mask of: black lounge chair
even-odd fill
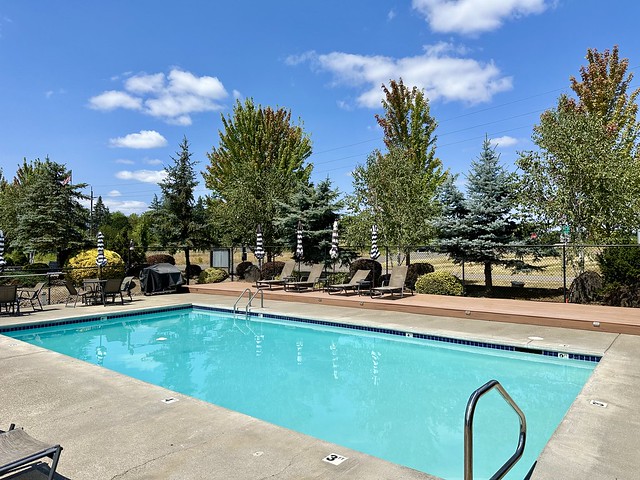
[[[285,263],[278,279],[270,279],[258,280],[256,283],[256,287],[259,288],[267,287],[271,290],[275,286],[284,286],[285,283],[292,280],[292,275],[295,265],[295,261],[289,261]]]
[[[285,291],[295,291],[299,292],[310,288],[312,289],[319,280],[324,268],[324,264],[314,264],[306,280],[302,281],[289,281],[284,283],[284,287]]]
[[[40,306],[39,307],[39,311],[44,309],[40,300],[40,295],[42,290],[45,285],[45,282],[38,282],[33,289],[21,289],[19,292],[20,302],[29,302],[34,311],[36,311],[36,305]]]
[[[408,267],[405,265],[400,265],[393,267],[390,276],[389,283],[385,286],[375,287],[371,289],[371,298],[379,297],[385,294],[389,294],[393,297],[396,293],[399,293],[401,298],[404,296],[404,292]]]
[[[328,285],[326,288],[327,293],[331,294],[334,293],[340,293],[342,292],[346,294],[350,291],[356,291],[360,292],[365,284],[366,283],[366,279],[370,274],[372,270],[362,269],[358,269],[354,274],[349,282],[347,283]]]
[[[24,467],[29,464],[47,457],[51,458],[51,465],[49,471],[48,480],[53,480],[62,448],[59,444],[55,445],[48,444],[35,439],[30,436],[22,429],[16,429],[13,423],[7,431],[0,431],[0,476],[15,471]]]

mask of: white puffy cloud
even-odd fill
[[[121,196],[121,192],[115,189],[108,192],[108,196],[111,197],[119,197]]]
[[[380,84],[389,84],[389,80],[402,78],[405,85],[421,87],[430,101],[459,101],[472,104],[490,101],[495,94],[512,89],[512,77],[503,76],[498,68],[491,62],[485,63],[461,56],[463,48],[444,43],[432,46],[426,46],[423,55],[396,59],[384,56],[369,56],[337,52],[319,55],[305,54],[305,58],[310,59],[314,68],[331,72],[334,78],[333,84],[342,84],[361,90],[357,100],[359,107],[378,108],[383,95]]]
[[[127,159],[116,159],[115,162],[116,163],[120,164],[131,165],[135,163],[134,161]]]
[[[116,91],[112,91],[103,92],[103,93],[90,99],[89,104],[90,108],[98,110],[104,110],[108,111],[120,108],[135,110],[141,109],[142,105],[142,99],[134,97],[125,92]]]
[[[496,147],[507,147],[512,146],[518,143],[518,141],[516,138],[508,136],[501,136],[503,137],[494,138],[490,139],[490,143]]]
[[[166,178],[167,173],[164,169],[159,171],[151,170],[143,170],[129,171],[125,170],[117,172],[116,175],[117,178],[123,180],[133,180],[146,183],[158,183],[162,181]]]
[[[145,159],[145,163],[146,163],[150,165],[162,165],[163,163],[163,161],[159,159]]]
[[[128,200],[124,201],[105,199],[104,202],[105,206],[108,207],[110,211],[119,211],[126,215],[129,215],[134,213],[139,214],[143,213],[149,208],[145,202],[139,201]]]
[[[545,0],[412,0],[412,6],[426,18],[433,31],[443,33],[456,33],[469,35],[494,30],[500,27],[505,20],[529,15],[542,13],[548,6]]]
[[[119,137],[110,139],[109,143],[111,147],[143,149],[157,148],[166,146],[168,142],[161,134],[156,131],[143,130],[138,133],[129,134],[123,137]]]
[[[124,91],[111,90],[91,98],[88,105],[92,108],[102,110],[112,110],[118,108],[126,108],[139,110],[148,115],[162,119],[168,123],[180,125],[188,125],[192,123],[191,114],[200,112],[221,110],[223,106],[220,102],[229,96],[223,85],[216,77],[206,76],[199,77],[189,72],[178,69],[172,69],[168,75],[161,73],[149,74],[143,73],[126,78],[123,85]]]

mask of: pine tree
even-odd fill
[[[471,163],[470,171],[467,177],[467,196],[463,197],[452,182],[446,183],[441,195],[443,206],[443,214],[436,223],[443,241],[442,245],[456,262],[466,261],[484,264],[485,286],[489,291],[492,287],[492,266],[498,264],[512,264],[512,260],[505,259],[504,253],[509,252],[509,244],[513,242],[516,225],[512,218],[515,199],[513,190],[514,176],[506,171],[499,163],[499,158],[489,140],[485,138],[480,156]]]

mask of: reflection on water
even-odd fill
[[[255,321],[255,319],[225,317],[220,314],[195,310],[141,316],[127,322],[117,321],[17,332],[12,336],[258,418],[446,478],[462,477],[462,443],[464,410],[470,393],[490,379],[498,379],[526,414],[529,428],[525,458],[507,478],[522,478],[547,441],[593,369],[593,364],[408,339],[300,324]],[[517,441],[519,421],[500,398],[492,392],[483,397],[476,410],[474,455],[476,479],[492,474],[511,454]]]

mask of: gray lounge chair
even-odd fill
[[[45,282],[38,282],[33,289],[21,289],[19,292],[20,302],[29,302],[34,311],[36,311],[36,305],[39,305],[39,310],[43,310],[42,304],[40,300],[40,295],[42,290],[45,285]]]
[[[371,270],[365,269],[358,269],[354,274],[349,282],[347,283],[328,285],[326,288],[327,293],[331,294],[334,293],[338,293],[342,292],[346,294],[350,291],[356,291],[360,292],[365,284],[367,278],[371,272]]]
[[[289,281],[284,283],[284,287],[285,291],[302,291],[310,288],[312,289],[319,280],[324,268],[324,264],[314,264],[311,269],[310,273],[305,281]]]
[[[3,306],[8,314],[10,312],[13,314],[20,314],[20,303],[16,285],[0,285],[0,312]]]
[[[116,296],[120,295],[121,303],[124,304],[124,299],[121,287],[124,279],[115,278],[111,278],[106,280],[102,289],[102,300],[104,305],[106,306],[108,297],[112,297],[112,302],[115,304]]]
[[[0,476],[22,468],[27,465],[47,457],[51,458],[51,465],[49,471],[48,480],[53,480],[62,448],[60,445],[53,445],[42,442],[31,437],[23,429],[15,429],[13,423],[7,431],[0,431]]]
[[[271,290],[275,286],[284,286],[285,283],[292,280],[292,275],[295,265],[295,261],[286,261],[278,279],[272,279],[258,280],[256,283],[256,287],[259,288],[267,287]]]
[[[391,272],[389,281],[387,286],[375,287],[371,289],[371,298],[378,297],[387,294],[391,294],[392,298],[397,293],[399,293],[401,298],[404,296],[404,291],[408,267],[405,265],[394,266]]]
[[[122,280],[121,287],[121,292],[126,293],[126,295],[128,295],[130,301],[133,301],[131,291],[134,287],[134,281],[133,283],[134,276],[127,276]]]
[[[82,303],[88,303],[87,298],[94,298],[96,294],[95,290],[86,289],[77,289],[73,284],[71,280],[67,278],[65,281],[65,286],[68,292],[68,296],[64,306],[66,307],[73,297],[74,301],[73,305],[75,309],[77,302],[78,298],[81,298]]]

